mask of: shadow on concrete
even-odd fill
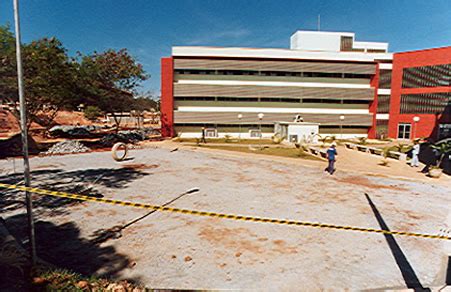
[[[394,258],[401,272],[407,288],[415,289],[415,291],[430,291],[430,289],[424,288],[420,282],[414,270],[410,264],[402,250],[396,241],[393,235],[389,234],[383,234],[388,244]],[[376,207],[370,198],[368,194],[365,193],[365,196],[368,201],[371,208],[382,230],[390,231],[390,230]]]
[[[57,267],[71,270],[87,276],[95,274],[100,277],[113,278],[117,278],[121,276],[123,270],[132,267],[133,263],[126,255],[118,253],[113,246],[101,246],[80,236],[80,231],[76,224],[72,222],[57,225],[51,222],[39,220],[35,223],[37,252],[38,257],[44,261],[54,265]],[[26,216],[23,214],[7,218],[5,221],[6,226],[11,234],[20,242],[26,242],[24,245],[27,249],[27,230]],[[129,279],[138,283],[140,279]]]
[[[451,256],[449,256],[448,259],[447,267],[446,272],[445,284],[447,285],[451,285]]]
[[[122,225],[117,225],[107,229],[100,229],[95,231],[92,236],[93,237],[92,242],[97,243],[101,243],[105,242],[110,239],[117,239],[123,236],[121,231],[144,219],[157,211],[158,210],[152,210],[141,216],[138,217],[127,223]],[[176,197],[166,202],[160,206],[164,207],[169,205],[174,202],[186,195],[192,194],[197,192],[200,190],[197,188],[192,188],[185,192],[180,194]]]
[[[144,176],[150,174],[133,168],[98,168],[96,169],[91,169],[68,171],[60,169],[36,170],[31,172],[32,182],[33,187],[57,191],[81,194],[97,197],[102,197],[102,195],[96,188],[96,186],[104,186],[108,188],[117,189],[126,188],[129,183]],[[34,195],[33,204],[36,209],[37,214],[42,211],[51,210],[54,215],[66,213],[65,207],[70,204],[76,204],[77,201],[69,199],[40,195]],[[24,207],[24,193],[19,191],[4,189],[0,189],[0,214],[10,211],[13,211]],[[14,184],[23,185],[23,174],[18,173],[8,175],[0,176],[0,182],[10,184]]]

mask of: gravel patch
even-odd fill
[[[78,141],[70,140],[68,140],[66,141],[59,142],[52,146],[49,150],[44,153],[47,155],[70,154],[76,153],[80,153],[89,152],[91,149],[87,147]]]

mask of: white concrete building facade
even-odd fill
[[[390,67],[392,58],[387,43],[356,42],[354,33],[298,31],[292,35],[290,49],[243,48],[229,47],[172,47],[172,57],[162,59],[162,116],[163,130],[170,136],[195,137],[200,136],[202,127],[212,130],[219,137],[226,135],[248,137],[254,137],[261,128],[263,136],[273,136],[275,122],[285,121],[292,122],[295,116],[300,115],[305,122],[319,124],[319,135],[337,135],[341,132],[341,137],[366,137],[375,121],[375,109],[372,103],[378,93],[376,76],[380,66]]]

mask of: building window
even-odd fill
[[[211,128],[209,129],[205,129],[205,137],[212,138],[218,137],[217,136],[217,130],[215,129],[211,129]]]
[[[439,124],[438,139],[442,139],[449,138],[451,137],[451,124]]]
[[[262,137],[262,134],[260,130],[256,129],[251,129],[253,130],[249,130],[249,134],[251,138],[258,138]]]
[[[174,73],[184,75],[224,75],[235,76],[246,75],[261,76],[284,77],[301,77],[324,78],[342,78],[363,79],[367,79],[371,78],[372,74],[356,73],[348,73],[326,72],[303,72],[281,71],[269,71],[261,70],[263,71],[247,70],[219,70],[197,69],[175,69]]]
[[[398,125],[398,139],[410,139],[411,128],[411,124],[407,123],[401,123],[399,124]]]

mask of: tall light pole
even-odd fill
[[[412,139],[413,141],[416,137],[416,135],[417,123],[420,121],[420,117],[416,116],[413,117],[414,124],[413,135],[413,139]]]
[[[30,170],[29,166],[28,143],[27,125],[26,116],[26,105],[24,93],[22,60],[21,55],[21,43],[20,28],[19,9],[18,0],[13,0],[15,25],[16,49],[18,84],[18,89],[20,108],[20,123],[21,129],[22,145],[24,168],[24,179],[25,187],[30,187]],[[25,191],[26,204],[29,233],[30,253],[33,266],[36,264],[36,252],[35,239],[34,224],[32,210],[31,192]]]
[[[258,115],[259,123],[259,127],[260,137],[259,135],[260,141],[260,150],[262,150],[262,120],[264,116],[264,114],[263,113],[259,113]]]
[[[239,122],[239,142],[241,139],[241,121],[243,116],[240,112],[240,114],[238,114],[238,117],[237,115]]]
[[[342,130],[342,125],[345,118],[345,117],[344,115],[340,115],[339,120],[340,118],[340,139],[343,139]]]

